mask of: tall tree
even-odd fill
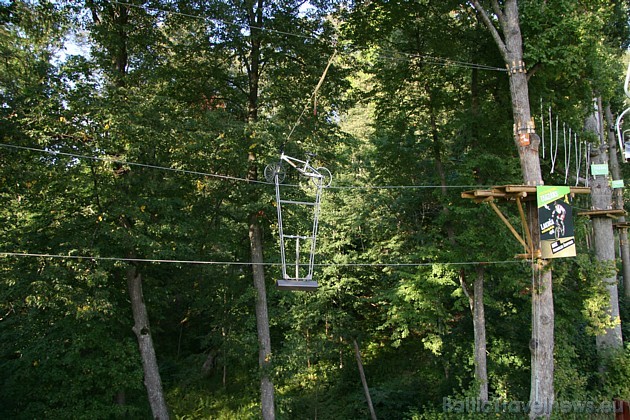
[[[608,351],[622,348],[623,344],[619,314],[619,301],[615,263],[614,236],[612,218],[605,216],[595,215],[590,219],[593,226],[593,243],[595,258],[604,268],[606,275],[601,280],[608,294],[607,313],[610,318],[610,325],[596,337],[598,351],[604,356]],[[604,127],[604,117],[600,98],[598,98],[595,110],[588,119],[584,129],[597,139],[591,151],[591,157],[593,164],[609,166],[609,140]],[[604,210],[611,209],[613,205],[612,198],[612,190],[607,170],[605,175],[591,175],[590,183],[591,189],[591,210]]]
[[[86,7],[91,15],[92,21],[88,24],[93,42],[93,52],[104,73],[106,80],[105,102],[111,105],[118,104],[120,112],[126,107],[127,94],[136,87],[130,78],[129,69],[131,61],[137,58],[141,51],[155,39],[150,32],[154,17],[149,16],[143,9],[105,0],[101,2],[86,1]],[[134,324],[132,329],[136,335],[144,372],[144,380],[149,402],[154,418],[168,420],[169,416],[155,351],[154,342],[142,285],[143,279],[141,271],[138,267],[130,267],[126,273],[126,282],[132,308]],[[124,210],[124,203],[121,209],[106,198],[101,203],[102,211],[121,211],[117,221],[118,227],[132,244],[124,251],[128,258],[137,258],[140,246],[133,243],[143,236],[142,229],[142,215],[134,211]],[[121,112],[112,119],[113,130],[101,136],[103,146],[108,146],[107,151],[115,150],[127,152],[126,147],[132,146],[134,139],[128,139],[130,126],[140,121],[131,122],[128,114]],[[144,174],[140,171],[127,170],[119,164],[114,172],[118,179],[114,182],[119,184],[127,194],[127,200],[134,202],[135,185]],[[140,152],[157,155],[157,147],[148,144],[138,145]],[[141,214],[147,208],[146,204],[140,207]],[[98,182],[95,177],[95,187],[99,189]],[[143,253],[149,250],[143,249]]]
[[[628,241],[628,235],[627,228],[622,225],[626,222],[626,217],[622,215],[618,219],[620,226],[618,230],[619,245],[622,263],[622,273],[624,296],[626,300],[630,299],[630,244]],[[609,128],[608,132],[608,150],[611,175],[613,180],[621,180],[623,179],[619,162],[619,147],[614,128],[615,124],[609,103],[605,109],[605,117],[606,123]],[[613,208],[617,210],[624,210],[624,188],[615,188],[613,192]]]
[[[518,151],[524,184],[534,186],[543,184],[539,155],[540,138],[533,132],[532,119],[529,100],[528,81],[523,54],[523,42],[520,25],[518,4],[516,0],[490,1],[491,9],[484,6],[477,0],[472,0],[472,4],[492,36],[506,64],[508,71],[514,126],[514,143]],[[553,373],[554,369],[554,314],[552,272],[545,260],[537,259],[540,248],[540,235],[536,203],[529,200],[527,207],[528,228],[531,234],[533,248],[530,252],[532,275],[534,286],[532,293],[532,305],[531,376],[530,402],[532,408],[530,417],[534,418],[540,415],[547,417],[551,415],[554,399]]]

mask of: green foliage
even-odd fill
[[[0,138],[3,143],[42,150],[2,147],[0,158],[0,251],[67,255],[75,258],[0,257],[0,418],[144,418],[150,415],[125,284],[126,261],[78,259],[83,256],[236,262],[240,264],[135,263],[144,280],[144,294],[167,401],[174,419],[258,419],[260,370],[251,271],[247,225],[253,213],[263,229],[265,262],[279,261],[272,185],[238,181],[277,159],[279,146],[298,158],[308,151],[334,173],[333,187],[324,190],[316,268],[317,294],[289,293],[272,289],[280,267],[266,266],[277,418],[367,418],[368,412],[351,343],[359,342],[372,401],[380,418],[450,418],[443,408],[444,398],[475,397],[472,315],[461,284],[471,286],[478,263],[484,263],[488,367],[491,401],[527,401],[529,393],[530,267],[512,259],[521,249],[488,206],[463,202],[462,190],[516,182],[521,178],[513,143],[508,83],[504,73],[471,68],[466,62],[503,67],[490,38],[461,2],[369,2],[330,13],[331,4],[298,13],[298,1],[264,3],[262,31],[251,21],[254,3],[152,4],[152,9],[96,0],[85,3],[13,2],[0,6]],[[625,45],[622,2],[533,1],[521,4],[528,66],[532,65],[531,96],[553,103],[572,122],[582,121],[594,90],[613,100],[619,76],[618,45]],[[576,223],[580,258],[553,262],[556,317],[555,387],[559,399],[628,398],[628,349],[611,357],[600,375],[593,334],[609,325],[604,311],[603,286],[598,280],[609,268],[591,264],[586,247],[587,222]],[[89,55],[57,56],[57,47],[83,30]],[[308,100],[335,48],[339,51],[317,95],[317,106]],[[297,229],[309,229],[306,215],[296,212],[285,220]],[[262,65],[255,75],[250,62],[257,41]],[[622,305],[622,326],[627,337],[628,309]],[[296,199],[312,191],[286,188]],[[259,77],[257,97],[252,99],[253,75]],[[521,221],[505,207],[515,226]]]
[[[604,372],[602,380],[603,384],[602,396],[609,399],[619,399],[627,401],[630,397],[630,387],[626,379],[630,373],[630,348],[627,344],[624,349],[619,351],[608,358],[604,366]]]

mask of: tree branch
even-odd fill
[[[505,29],[505,16],[497,0],[492,0],[491,2],[493,10],[495,14],[496,15],[500,25],[503,30]]]
[[[473,6],[480,16],[483,22],[490,32],[501,53],[501,54],[506,62],[509,62],[507,51],[507,48],[497,29],[494,25],[487,12],[481,5],[478,0],[470,0]],[[502,12],[498,17],[500,20],[504,18]],[[496,4],[496,0],[493,0],[493,6],[495,2]],[[498,7],[498,3],[496,6]]]
[[[542,64],[541,62],[537,62],[528,70],[527,71],[527,80],[529,81],[532,76],[539,70],[541,69],[543,65]]]

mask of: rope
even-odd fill
[[[540,101],[540,105],[541,125],[542,133],[541,132],[542,139],[542,157],[544,160],[545,156],[545,129],[544,118],[543,101],[541,96]]]
[[[566,185],[567,181],[567,176],[569,175],[567,161],[567,127],[566,123],[562,123],[562,144],[564,147],[564,182]],[[569,127],[569,135],[571,135],[571,130]]]
[[[337,54],[337,50],[335,50],[331,56],[319,80],[319,81],[309,99],[295,123],[285,140],[285,144],[289,141],[291,136],[299,124],[302,118],[306,112],[308,108],[311,101],[313,101],[314,109],[316,109],[316,96],[318,91],[322,85],[327,74],[328,70]]]
[[[549,118],[550,140],[550,144],[551,164],[552,162],[550,173],[553,174],[555,169],[555,165],[557,158],[558,140],[557,135],[558,137],[558,120],[556,116],[556,132],[555,130],[556,137],[555,150],[554,147],[554,135],[553,126],[552,113],[551,106],[549,106]]]
[[[575,145],[576,151],[575,149],[576,159],[576,181],[575,186],[578,186],[579,182],[579,178],[581,166],[582,152],[582,146],[580,142],[579,144],[577,137],[577,133],[575,133]]]

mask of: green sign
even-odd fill
[[[542,207],[559,199],[562,198],[570,193],[570,187],[566,186],[537,186],[537,199],[538,207]]]
[[[624,188],[624,180],[622,179],[620,180],[613,180],[611,184],[612,188],[615,189],[620,188]]]
[[[608,164],[592,164],[591,167],[591,173],[594,177],[595,176],[601,175],[606,176],[608,175]]]

